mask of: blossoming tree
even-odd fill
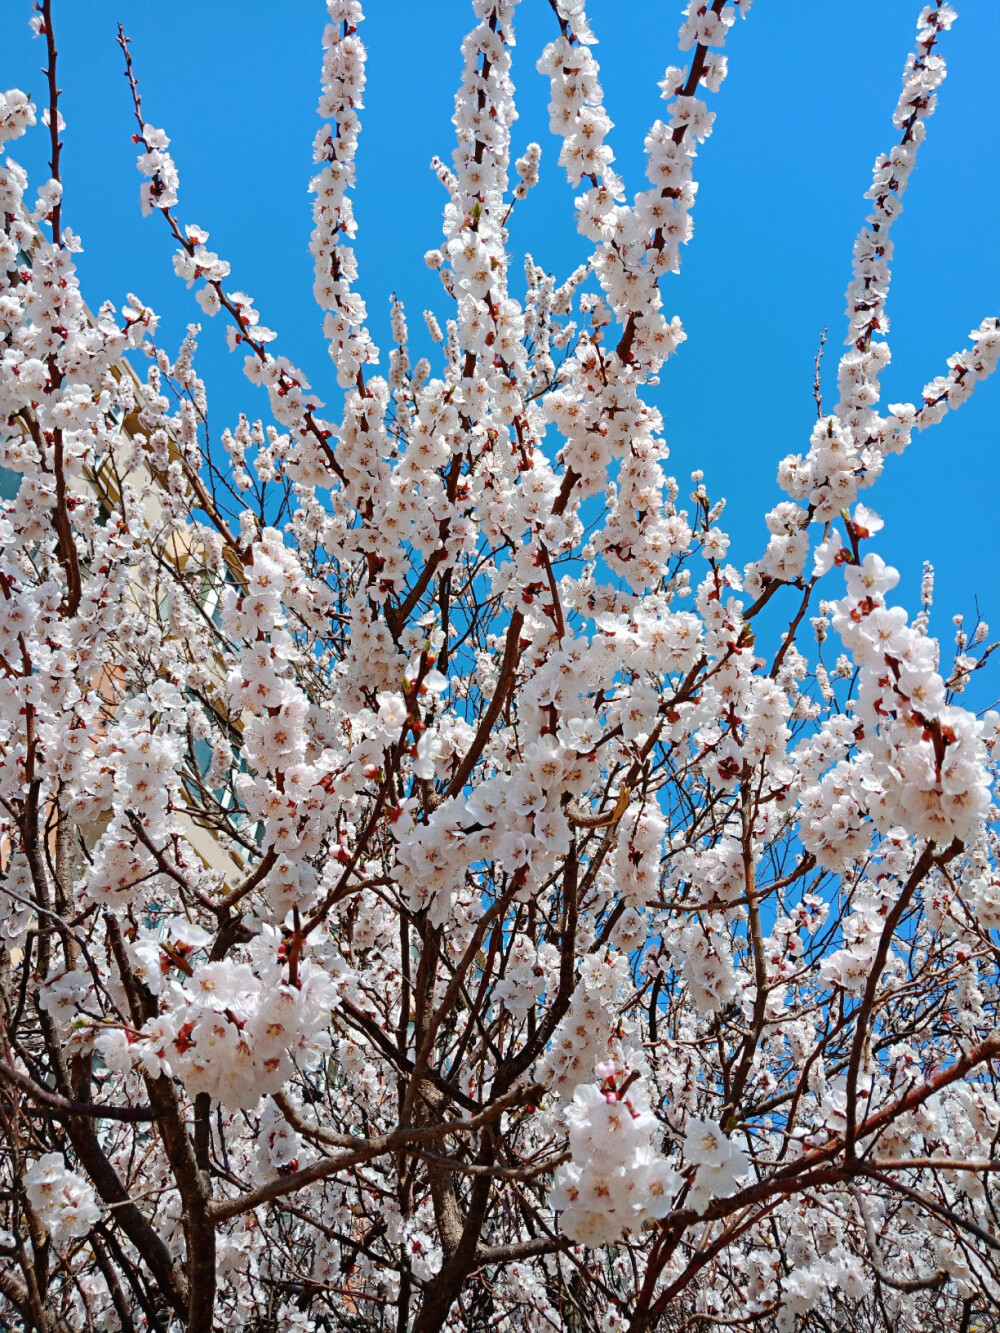
[[[143,207],[171,234],[177,270],[269,396],[271,418],[209,438],[193,333],[175,356],[156,344],[156,317],[138,300],[88,311],[75,274],[76,237],[61,222],[59,107],[51,0],[32,19],[48,57],[49,97],[40,111],[16,89],[0,97],[0,140],[45,122],[52,172],[34,196],[13,159],[0,168],[0,462],[19,486],[0,512],[0,1308],[5,1326],[33,1330],[633,1329],[975,1329],[1000,1308],[996,1070],[1000,904],[989,788],[998,717],[978,718],[956,700],[989,652],[980,626],[946,663],[928,632],[929,579],[915,619],[892,599],[897,577],[873,549],[880,521],[858,498],[913,436],[961,404],[1000,357],[1000,319],[988,317],[917,401],[879,407],[893,225],[946,69],[937,46],[956,15],[942,0],[925,7],[854,258],[838,404],[817,416],[802,453],[784,459],[761,558],[737,572],[700,473],[683,503],[648,390],[686,335],[662,301],[692,229],[693,165],[726,72],[725,40],[750,0],[690,4],[647,146],[649,187],[625,202],[583,0],[552,0],[552,39],[539,60],[589,262],[555,277],[527,259],[524,299],[514,296],[506,222],[538,178],[540,147],[511,163],[513,0],[473,0],[450,165],[433,164],[447,196],[442,244],[425,257],[442,278],[444,315],[424,314],[439,357],[411,364],[405,310],[396,302],[385,373],[356,286],[352,194],[366,61],[359,0],[328,0],[313,188],[315,291],[340,393],[332,411],[288,359],[201,229],[184,221],[168,136],[146,120],[126,35],[121,40],[136,111]]]

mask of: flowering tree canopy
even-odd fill
[[[423,314],[437,356],[411,361],[405,309],[395,301],[388,357],[372,344],[351,240],[366,57],[359,0],[327,0],[313,192],[315,295],[337,385],[316,391],[184,211],[168,134],[148,120],[126,33],[120,39],[134,105],[142,208],[169,232],[176,270],[269,398],[270,416],[210,436],[194,326],[176,354],[156,343],[157,318],[138,297],[88,310],[76,274],[77,238],[61,219],[61,131],[52,0],[41,0],[31,21],[47,51],[48,97],[39,108],[17,89],[0,95],[0,141],[48,128],[52,175],[34,193],[13,158],[0,165],[0,465],[17,483],[0,524],[0,1323],[19,1330],[678,1330],[695,1328],[973,1330],[1000,1310],[999,896],[991,784],[1000,718],[962,707],[964,687],[989,656],[985,624],[960,633],[950,659],[928,633],[931,575],[913,618],[893,599],[898,576],[876,553],[879,518],[862,499],[892,455],[963,402],[1000,359],[1000,319],[989,315],[914,402],[881,406],[893,226],[946,70],[939,50],[956,15],[942,0],[921,10],[887,150],[876,161],[867,220],[856,241],[837,404],[804,425],[802,452],[783,459],[759,557],[739,571],[728,562],[721,499],[672,479],[652,388],[686,335],[664,302],[692,229],[695,154],[711,132],[732,27],[750,0],[689,4],[646,147],[648,187],[629,196],[616,170],[585,0],[552,0],[552,38],[537,60],[589,261],[555,276],[508,253],[507,221],[539,177],[541,148],[512,155],[514,0],[473,0],[449,163],[433,160],[446,199],[442,243],[425,257],[442,282],[441,312]]]

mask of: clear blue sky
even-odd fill
[[[894,139],[891,117],[919,6],[916,0],[761,0],[728,40],[730,76],[711,103],[718,120],[695,168],[700,190],[682,274],[665,287],[666,312],[680,314],[690,339],[664,370],[660,399],[677,478],[700,466],[713,495],[725,494],[737,563],[757,554],[765,539],[761,515],[779,497],[773,475],[779,457],[805,448],[813,419],[813,359],[822,328],[829,326],[825,392],[832,407],[852,242],[863,218],[872,162]],[[280,332],[279,348],[303,367],[332,404],[337,392],[311,296],[309,176],[325,6],[318,0],[144,0],[57,0],[55,9],[66,132],[64,218],[84,239],[81,273],[90,304],[133,290],[161,313],[168,347],[201,312],[171,269],[172,245],[159,219],[139,216],[130,105],[114,31],[121,18],[131,36],[147,119],[169,133],[181,176],[180,218],[209,228],[210,245],[233,263],[232,285],[252,292],[265,322]],[[994,0],[955,0],[960,18],[941,46],[950,70],[897,227],[891,314],[894,361],[885,377],[886,401],[913,400],[983,317],[1000,313],[1000,158],[995,143],[1000,7]],[[443,193],[426,166],[433,153],[450,157],[453,98],[471,8],[460,0],[369,0],[363,35],[370,53],[356,204],[361,281],[377,342],[387,346],[389,293],[396,289],[408,305],[411,334],[422,334],[422,308],[446,309],[438,280],[421,261],[438,239]],[[973,614],[974,598],[1000,631],[996,499],[1000,374],[897,459],[867,498],[887,521],[877,548],[903,572],[902,600],[914,613],[923,557],[938,569],[937,631],[947,638],[954,610]],[[629,193],[645,187],[642,136],[663,107],[655,84],[676,54],[679,3],[670,0],[590,0],[615,150]],[[514,130],[517,153],[533,138],[543,143],[542,183],[515,215],[511,248],[564,275],[585,251],[573,227],[572,197],[547,130],[547,83],[533,66],[555,23],[545,0],[523,0],[518,12],[514,73],[521,116]],[[267,408],[224,349],[221,318],[207,326],[202,359],[214,429]],[[29,33],[30,0],[6,0],[0,11],[0,83],[42,96],[44,49]],[[43,178],[47,138],[40,127],[11,147],[39,183]]]

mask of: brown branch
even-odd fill
[[[511,617],[500,671],[492,699],[478,726],[475,736],[464,759],[445,793],[445,800],[461,792],[486,746],[495,724],[514,685],[519,657],[519,636],[524,623],[524,614],[519,610],[515,610]]]
[[[908,1279],[893,1276],[885,1269],[884,1262],[876,1231],[862,1193],[857,1187],[852,1185],[848,1189],[854,1199],[863,1224],[872,1268],[879,1282],[901,1292],[912,1292],[931,1289],[938,1289],[947,1282],[949,1275],[947,1270],[937,1270],[934,1274],[921,1278],[917,1277]]]
[[[52,0],[42,0],[42,26],[46,41],[47,67],[44,71],[47,78],[49,97],[50,174],[52,179],[61,185],[60,160],[62,144],[59,138],[59,116],[58,101],[61,90],[57,86],[56,68],[57,56],[52,18]],[[51,215],[51,227],[53,244],[61,246],[61,199],[57,197]]]
[[[886,1176],[862,1163],[857,1163],[856,1170],[860,1173],[878,1181],[889,1188],[956,1227],[974,1236],[994,1252],[1000,1252],[1000,1239],[976,1224],[962,1217],[953,1210],[907,1186]]]
[[[752,805],[750,778],[752,770],[745,763],[741,785],[742,857],[754,971],[755,991],[751,1026],[746,1035],[739,1063],[722,1117],[723,1126],[729,1133],[735,1125],[736,1113],[752,1068],[754,1059],[765,1024],[768,992],[765,946],[755,879],[753,852],[753,831],[756,813]]]
[[[846,1079],[846,1110],[847,1122],[845,1144],[848,1155],[853,1154],[856,1139],[857,1099],[857,1087],[862,1057],[867,1042],[868,1024],[874,1008],[877,991],[897,927],[919,885],[933,865],[951,859],[962,850],[962,844],[956,840],[946,851],[938,853],[933,840],[927,844],[913,868],[896,902],[888,913],[870,969],[862,1001],[855,1019],[855,1028]]]
[[[277,854],[274,847],[269,847],[254,870],[224,899],[218,904],[218,910],[223,912],[233,907],[257,887],[264,880],[276,863],[277,859]]]
[[[50,1091],[34,1082],[29,1076],[22,1073],[0,1059],[0,1078],[18,1088],[41,1106],[45,1107],[61,1120],[71,1115],[130,1123],[155,1121],[163,1110],[155,1106],[121,1107],[74,1100]]]
[[[813,394],[817,407],[817,415],[820,420],[823,415],[821,385],[821,367],[823,354],[827,338],[827,330],[824,326],[815,359],[815,367],[813,387]]]
[[[434,1140],[454,1134],[471,1133],[491,1124],[510,1108],[539,1099],[544,1091],[538,1084],[513,1089],[476,1116],[428,1126],[403,1126],[390,1133],[369,1139],[354,1138],[358,1146],[335,1157],[324,1158],[299,1171],[268,1183],[235,1199],[214,1201],[209,1207],[209,1217],[217,1223],[240,1215],[302,1188],[411,1144]],[[285,1098],[276,1101],[292,1128],[318,1141],[330,1142],[329,1131],[308,1125]],[[336,1136],[339,1147],[342,1136]],[[292,1110],[294,1118],[287,1113]]]

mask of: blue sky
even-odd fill
[[[891,119],[919,5],[910,0],[761,0],[728,39],[729,77],[711,104],[718,120],[695,168],[700,190],[682,273],[665,286],[666,313],[680,315],[690,338],[663,372],[659,401],[678,479],[700,466],[713,496],[726,495],[736,564],[756,555],[766,539],[761,515],[780,497],[774,479],[778,458],[805,449],[815,412],[812,396],[813,357],[827,326],[826,395],[833,406],[852,241],[863,219],[872,161],[894,141]],[[120,18],[131,36],[147,121],[167,129],[181,175],[180,219],[209,228],[210,244],[232,263],[232,286],[250,291],[283,352],[302,366],[330,404],[338,393],[311,297],[309,176],[325,6],[317,0],[170,0],[57,0],[55,11],[66,131],[64,220],[83,237],[82,280],[91,305],[134,291],[163,316],[162,339],[171,348],[201,311],[171,269],[172,244],[160,220],[139,215],[130,103],[114,32]],[[956,0],[960,18],[941,46],[950,71],[898,224],[891,301],[893,363],[884,378],[885,401],[913,400],[984,316],[1000,313],[1000,248],[996,243],[1000,156],[989,147],[1000,45],[1000,7],[989,0]],[[438,241],[443,192],[426,166],[434,152],[448,158],[459,43],[472,14],[463,0],[368,0],[368,78],[356,200],[361,281],[377,342],[387,346],[389,292],[407,302],[411,335],[422,334],[422,308],[446,309],[437,277],[424,268],[421,256]],[[1000,376],[894,460],[867,500],[887,521],[876,547],[903,572],[902,601],[915,612],[923,558],[938,568],[936,629],[946,638],[955,610],[973,617],[975,601],[1000,630],[995,503]],[[629,193],[645,187],[642,136],[663,108],[655,85],[676,54],[679,5],[670,0],[590,0],[615,150]],[[533,66],[556,27],[545,0],[524,0],[519,7],[514,72],[521,118],[515,127],[516,153],[534,138],[543,145],[542,182],[514,217],[510,248],[564,275],[585,252],[573,229],[572,196],[547,129],[547,82]],[[206,325],[202,358],[214,430],[267,408],[224,349],[221,319]],[[44,48],[29,32],[30,0],[7,0],[0,11],[0,84],[42,95]],[[45,176],[46,136],[40,127],[12,147],[38,184]],[[980,705],[1000,691],[982,685]]]

